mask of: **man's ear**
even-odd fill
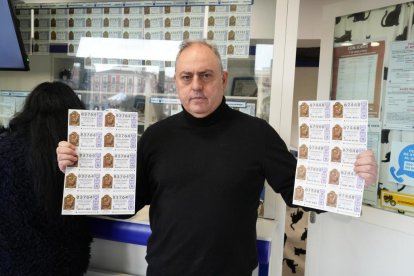
[[[223,71],[222,78],[223,88],[226,89],[228,82],[228,73],[227,71]]]

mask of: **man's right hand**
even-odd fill
[[[77,154],[76,147],[70,143],[66,141],[60,141],[58,145],[57,149],[56,149],[58,165],[60,170],[64,173],[67,166],[73,165],[77,160]]]

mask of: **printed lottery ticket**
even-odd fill
[[[104,111],[78,110],[68,110],[68,142],[77,147],[78,161],[74,164],[66,168],[64,183],[64,188],[62,208],[62,215],[89,215],[112,214],[134,214],[135,210],[136,171],[138,114],[134,112],[121,112],[116,110]]]
[[[295,179],[295,187],[293,203],[297,205],[333,212],[356,217],[360,216],[365,181],[354,173],[354,163],[358,154],[367,149],[368,115],[368,101],[299,101],[299,127],[298,160]]]

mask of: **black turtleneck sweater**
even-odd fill
[[[137,208],[139,209],[145,204],[150,204],[150,223],[152,231],[147,250],[148,276],[204,276],[231,276],[250,275],[257,265],[256,240],[256,224],[260,193],[266,179],[275,191],[281,194],[286,202],[290,205],[292,200],[296,160],[288,151],[285,144],[273,128],[265,121],[242,113],[228,107],[224,100],[215,112],[204,118],[195,118],[185,111],[165,119],[149,127],[140,140],[138,150],[138,159]]]

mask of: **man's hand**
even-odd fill
[[[77,156],[76,147],[68,142],[66,141],[60,141],[58,145],[57,149],[56,149],[58,165],[60,170],[64,173],[67,166],[73,165],[77,160]]]
[[[356,174],[365,179],[365,186],[369,186],[373,184],[377,181],[377,171],[378,173],[377,164],[373,152],[370,150],[369,150],[359,153],[354,164],[354,170]]]

